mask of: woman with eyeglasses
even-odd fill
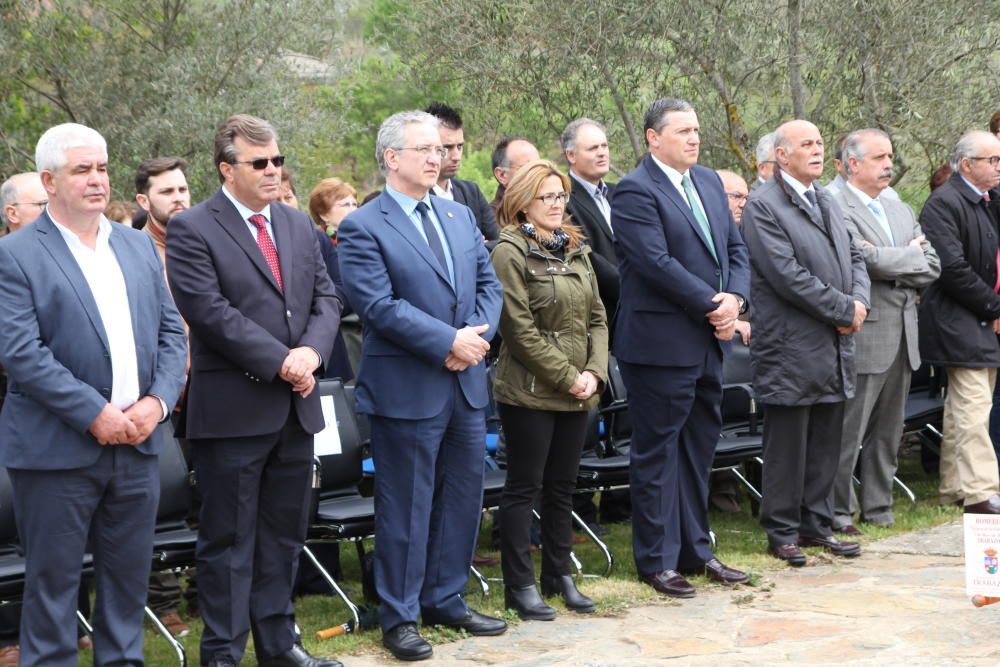
[[[493,266],[504,288],[504,304],[499,327],[503,341],[497,365],[494,394],[507,443],[507,477],[501,502],[500,541],[506,605],[525,620],[553,620],[556,611],[542,600],[536,587],[530,545],[531,511],[541,494],[542,563],[540,583],[543,595],[562,597],[569,609],[581,613],[594,612],[594,602],[577,590],[571,572],[571,507],[585,435],[588,411],[596,405],[607,376],[609,329],[582,231],[569,223],[565,210],[571,182],[551,161],[539,160],[526,163],[509,183],[498,215],[501,236],[492,254]]]

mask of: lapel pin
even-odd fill
[[[449,218],[453,218],[454,217],[452,212],[448,212],[447,215]]]

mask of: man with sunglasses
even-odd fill
[[[283,162],[274,128],[264,120],[246,115],[229,117],[216,134],[214,160],[223,186],[211,198],[173,217],[167,229],[167,273],[176,304],[190,328],[191,365],[185,419],[202,504],[197,555],[199,608],[206,626],[201,641],[201,664],[219,667],[239,664],[252,629],[258,663],[267,667],[333,667],[340,662],[314,658],[305,651],[296,632],[291,598],[296,566],[306,534],[314,436],[325,424],[315,381],[331,354],[343,304],[330,280],[311,223],[305,215],[278,202]]]
[[[948,390],[944,407],[944,438],[941,445],[939,496],[942,504],[963,504],[967,513],[1000,514],[1000,478],[988,427],[1000,351],[997,335],[1000,331],[1000,280],[998,276],[997,187],[1000,182],[1000,138],[982,131],[965,134],[956,145],[950,162],[954,172],[948,181],[934,190],[921,211],[919,222],[928,240],[940,256],[941,276],[922,293],[918,323],[920,352],[923,362],[947,368]]]

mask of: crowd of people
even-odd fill
[[[422,660],[433,655],[419,625],[443,625],[478,635],[502,635],[507,623],[469,608],[463,597],[482,517],[486,409],[495,403],[505,445],[506,480],[497,521],[506,606],[524,620],[552,620],[554,595],[576,614],[596,609],[571,576],[572,510],[592,501],[575,493],[588,422],[616,364],[627,392],[632,425],[627,494],[603,494],[601,511],[629,516],[638,578],[666,597],[693,598],[692,573],[735,587],[749,578],[716,558],[709,539],[709,505],[734,506],[734,490],[710,472],[722,424],[723,364],[733,345],[749,346],[755,396],[764,409],[761,525],[772,556],[794,567],[807,563],[803,547],[819,547],[838,557],[858,556],[861,525],[893,525],[892,490],[911,376],[923,363],[943,367],[947,380],[939,499],[974,513],[1000,514],[1000,480],[990,427],[1000,346],[1000,111],[985,130],[963,135],[918,217],[892,190],[893,146],[888,134],[870,127],[852,131],[835,144],[836,179],[824,188],[825,144],[816,126],[793,119],[759,140],[752,188],[737,173],[699,165],[700,128],[696,109],[681,99],[662,98],[648,106],[642,127],[649,154],[613,185],[607,130],[593,118],[574,119],[560,137],[565,170],[523,137],[505,137],[492,154],[497,195],[490,203],[475,183],[457,178],[466,142],[461,116],[445,103],[391,115],[379,128],[374,155],[386,185],[359,203],[356,188],[336,177],[318,182],[301,205],[274,126],[257,116],[234,115],[219,126],[213,146],[220,189],[192,207],[183,159],[154,156],[136,169],[136,210],[110,205],[107,143],[96,130],[70,122],[50,128],[37,142],[35,172],[12,175],[0,188],[6,235],[0,242],[0,357],[8,382],[0,420],[0,463],[9,474],[26,574],[21,618],[0,617],[13,641],[0,652],[0,664],[73,665],[80,644],[75,621],[85,552],[94,554],[94,664],[143,664],[143,607],[147,602],[173,634],[186,635],[175,574],[149,574],[159,486],[157,456],[168,438],[179,437],[198,485],[197,566],[187,591],[204,622],[199,660],[213,667],[239,665],[252,632],[258,662],[268,667],[336,667],[339,661],[309,655],[297,634],[292,600],[309,517],[314,435],[326,427],[316,384],[325,376],[355,383],[356,410],[369,420],[375,475],[375,581],[384,646],[399,660]],[[532,514],[540,514],[541,573],[534,572]]]

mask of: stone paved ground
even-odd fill
[[[975,609],[964,592],[961,525],[954,524],[871,543],[860,559],[817,562],[814,557],[806,568],[766,572],[762,585],[732,591],[718,587],[701,587],[695,600],[667,601],[630,609],[614,617],[585,617],[562,614],[552,623],[520,623],[501,638],[473,638],[437,646],[430,665],[505,665],[523,667],[570,665],[582,667],[639,666],[668,664],[718,666],[798,664],[907,665],[1000,665],[1000,605]],[[402,664],[385,654],[347,657],[347,667]]]

